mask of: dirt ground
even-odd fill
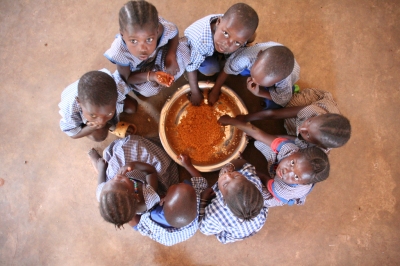
[[[60,131],[58,107],[62,90],[87,71],[107,68],[112,71],[116,68],[103,55],[118,32],[118,10],[126,1],[84,1],[2,0],[0,12],[0,57],[1,61],[0,104],[0,177],[5,182],[0,188],[0,265],[295,265],[400,265],[399,198],[399,135],[400,45],[400,2],[395,0],[336,1],[298,0],[287,1],[253,0],[245,1],[257,10],[260,20],[256,42],[276,41],[287,46],[293,51],[301,69],[300,88],[312,87],[330,91],[334,96],[342,113],[350,119],[353,131],[349,144],[330,153],[331,173],[329,178],[315,187],[304,206],[271,208],[265,225],[261,231],[251,238],[232,244],[223,245],[214,237],[198,233],[189,240],[171,247],[165,247],[129,228],[118,230],[101,218],[95,197],[96,177],[86,153],[92,147],[103,149],[116,137],[110,136],[103,143],[94,143],[86,139],[73,140]],[[173,1],[153,1],[160,15],[176,24],[182,35],[185,28],[198,19],[210,14],[224,13],[235,1]],[[148,100],[139,100],[141,107],[137,116],[127,118],[138,124],[140,136],[157,136],[158,114],[167,97],[186,82],[182,77],[171,88]],[[259,109],[258,100],[245,89],[245,79],[231,76],[225,83],[239,93],[251,112]],[[265,161],[250,142],[244,155],[258,167],[263,167]],[[282,122],[263,121],[255,124],[274,134],[282,132]],[[215,181],[215,172],[206,175],[210,182]]]

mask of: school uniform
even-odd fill
[[[237,75],[250,76],[250,71],[257,58],[258,54],[263,51],[271,47],[283,45],[275,42],[267,42],[265,43],[259,43],[252,46],[248,47],[241,48],[229,57],[225,63],[224,72],[231,75]],[[269,87],[268,89],[271,95],[272,101],[281,106],[285,106],[289,102],[292,97],[293,93],[293,85],[299,80],[300,72],[300,67],[295,59],[294,67],[290,75],[285,78],[279,82],[275,83],[273,87]]]
[[[268,181],[267,188],[267,197],[265,203],[266,207],[282,206],[286,204],[291,205],[304,205],[306,198],[313,188],[313,184],[302,185],[298,184],[287,184],[280,178],[276,176],[276,168],[281,160],[300,149],[291,141],[286,139],[281,139],[280,142],[273,143],[273,149],[268,145],[259,141],[255,141],[254,145],[265,157],[267,161],[267,168],[269,175],[274,178]]]
[[[58,106],[60,108],[59,112],[62,117],[60,121],[60,127],[62,131],[71,137],[77,134],[81,131],[83,127],[88,121],[83,115],[82,109],[78,103],[76,99],[78,96],[78,85],[79,79],[77,81],[68,86],[61,94],[61,101]],[[109,70],[105,69],[99,70],[106,73],[112,77],[116,83],[118,95],[116,105],[116,111],[114,116],[111,120],[106,122],[112,125],[116,125],[119,121],[119,114],[123,112],[124,101],[127,95],[131,90],[122,79],[116,70],[112,75]]]
[[[141,71],[139,72],[158,71],[166,72],[165,61],[169,46],[168,42],[176,36],[178,35],[178,29],[176,25],[160,17],[159,18],[159,22],[163,25],[164,30],[162,35],[158,41],[156,48],[146,61],[141,60],[130,53],[121,35],[117,34],[114,41],[109,49],[104,54],[105,57],[115,64],[122,66],[129,66],[131,72]],[[189,62],[190,52],[187,46],[183,43],[179,42],[176,54],[176,57],[179,68],[178,72],[174,77],[176,81],[185,71],[186,66]],[[144,82],[145,83],[131,85],[133,90],[137,91],[142,95],[148,97],[158,94],[163,87],[156,82],[152,81]]]
[[[198,20],[189,26],[184,32],[185,39],[190,49],[190,63],[187,65],[186,70],[187,72],[191,72],[199,69],[207,57],[211,57],[215,51],[214,43],[213,34],[211,30],[210,24],[223,16],[223,14],[212,14]],[[207,66],[202,66],[205,68]],[[201,71],[202,73],[205,71]]]
[[[158,206],[153,210],[149,212],[142,214],[139,223],[134,228],[139,231],[142,235],[147,236],[161,244],[168,246],[171,246],[184,241],[188,239],[193,236],[196,232],[199,226],[198,218],[200,198],[200,193],[205,190],[208,186],[207,180],[202,177],[192,177],[191,180],[192,185],[196,192],[197,202],[197,215],[195,219],[189,224],[183,227],[179,228],[173,227],[169,225],[165,219],[163,211],[162,206]]]
[[[284,120],[284,126],[286,129],[288,135],[293,135],[297,136],[295,143],[298,147],[303,148],[311,147],[316,145],[307,142],[299,138],[299,129],[303,122],[312,117],[328,113],[341,114],[336,103],[333,98],[332,94],[329,92],[312,88],[307,88],[298,93],[295,94],[286,107],[305,106],[304,108],[299,111],[296,118],[289,118]],[[321,148],[324,152],[328,153],[331,148],[326,148],[328,149]]]
[[[126,174],[128,178],[136,180],[145,184],[143,191],[147,208],[150,209],[160,201],[159,193],[165,194],[167,190],[170,186],[179,182],[179,178],[177,166],[173,160],[169,157],[163,149],[153,142],[138,135],[130,135],[127,137],[122,139],[118,139],[112,142],[103,152],[103,158],[108,164],[106,172],[106,181],[98,185],[96,193],[97,199],[99,200],[102,189],[107,182],[116,176],[121,167],[125,166],[127,163],[136,161],[146,163],[151,165],[156,169],[158,176],[158,191],[155,191],[150,185],[146,183],[146,175],[138,170],[134,169]]]
[[[243,221],[238,218],[231,212],[229,208],[224,202],[222,194],[218,187],[218,181],[212,188],[217,195],[205,209],[205,213],[199,229],[203,234],[210,235],[215,235],[220,242],[224,244],[242,240],[256,234],[263,226],[266,220],[268,212],[268,208],[264,206],[256,217],[248,221]],[[266,198],[266,192],[260,180],[255,171],[255,167],[247,163],[238,172],[245,176],[247,180],[253,183],[262,194],[264,199]]]

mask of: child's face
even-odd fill
[[[79,102],[79,101],[78,97],[77,100],[82,110],[83,115],[88,122],[92,124],[92,126],[96,126],[100,128],[104,127],[108,121],[112,119],[116,111],[116,103],[111,104],[104,106],[96,106],[86,102]]]
[[[305,160],[301,153],[296,152],[281,160],[276,170],[276,176],[282,179],[285,183],[290,184],[308,184],[311,177],[312,171],[312,167],[309,162]]]
[[[218,181],[218,187],[224,197],[225,197],[237,186],[244,181],[247,180],[243,175],[236,171],[231,171],[233,172],[226,172],[219,176]]]
[[[315,116],[310,118],[306,120],[300,125],[299,129],[299,133],[302,139],[306,141],[307,142],[314,144],[323,148],[325,148],[320,142],[321,134],[320,127],[323,123],[323,119],[319,116]]]
[[[132,181],[127,177],[123,175],[117,174],[117,175],[106,183],[103,188],[103,191],[110,190],[118,190],[116,189],[122,190],[120,189],[126,190],[131,193],[134,193],[134,185]]]
[[[151,25],[145,25],[141,27],[137,26],[129,27],[121,32],[122,37],[130,53],[134,56],[140,60],[147,60],[152,53],[153,53],[157,46],[158,28]]]
[[[259,60],[256,60],[252,67],[250,71],[251,79],[252,77],[253,82],[260,86],[269,87],[273,86],[276,83],[282,80],[282,78],[276,76],[272,77],[265,74],[265,65],[267,61],[257,59]]]
[[[232,53],[241,47],[245,45],[248,39],[251,38],[254,32],[250,32],[249,30],[239,23],[235,22],[235,19],[231,17],[227,18],[222,17],[218,19],[216,23],[216,27],[214,35],[214,45],[215,49],[220,53],[228,54]]]

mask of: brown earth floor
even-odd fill
[[[333,151],[330,156],[332,172],[329,179],[318,185],[308,197],[305,206],[274,208],[270,209],[266,224],[258,234],[244,241],[226,245],[220,244],[215,237],[202,235],[199,231],[189,240],[172,247],[165,247],[130,229],[117,230],[100,217],[95,197],[96,177],[86,153],[93,146],[102,149],[113,140],[113,135],[99,145],[86,139],[72,140],[59,130],[58,104],[62,90],[87,71],[103,68],[116,69],[102,54],[109,48],[118,29],[118,10],[127,1],[44,1],[2,0],[0,12],[1,97],[0,102],[0,177],[6,181],[0,188],[0,265],[268,265],[395,265],[400,263],[399,200],[399,131],[400,1],[315,1],[275,1],[255,0],[246,2],[256,9],[261,18],[256,42],[275,41],[285,44],[292,49],[301,67],[301,88],[314,87],[330,91],[334,96],[343,114],[350,118],[353,129],[352,137],[346,146]],[[208,14],[225,12],[236,1],[153,1],[162,16],[178,25],[180,33],[194,21]],[[142,108],[132,121],[139,125],[139,134],[146,136],[157,135],[157,114],[168,96],[186,81],[182,77],[172,88],[145,102],[150,108]],[[245,101],[251,112],[257,110],[258,100],[245,89],[243,78],[231,77],[226,84],[236,90]],[[263,160],[250,142],[245,154],[258,167],[263,166]],[[282,132],[282,122],[265,121],[257,124],[272,133]],[[208,174],[210,182],[215,180],[215,174]],[[145,113],[152,108],[157,111]]]

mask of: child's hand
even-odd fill
[[[130,166],[124,166],[120,168],[117,173],[118,175],[122,175],[124,176],[129,172],[133,170]]]
[[[161,71],[157,71],[156,73],[155,71],[155,76],[154,78],[157,83],[163,86],[170,87],[174,80],[174,77],[171,75],[167,73]]]
[[[212,188],[206,188],[205,190],[201,192],[200,197],[203,200],[207,200],[207,201],[212,199],[216,196],[215,193]]]
[[[239,121],[247,123],[248,122],[247,119],[247,115],[238,115],[234,118],[237,119]]]
[[[223,115],[225,116],[221,116],[218,120],[218,123],[222,124],[223,126],[230,125],[231,125],[234,119],[235,118],[233,118],[228,115]]]
[[[86,125],[96,130],[99,129],[103,128],[106,124],[107,123],[103,124],[99,124],[95,122],[87,122],[87,123]]]
[[[172,74],[170,75],[175,76],[179,71],[179,66],[176,59],[176,55],[174,54],[170,55],[172,56],[166,56],[165,63],[167,73]]]
[[[203,93],[199,90],[197,91],[193,91],[188,93],[188,97],[191,104],[195,106],[199,106],[202,102],[204,98]]]
[[[208,104],[212,106],[213,105],[217,102],[221,93],[221,90],[219,89],[214,89],[214,86],[209,93],[208,96]]]
[[[178,158],[181,162],[182,164],[185,168],[188,167],[192,166],[191,158],[186,154],[180,154],[178,157]]]
[[[260,94],[260,89],[259,85],[258,85],[253,81],[252,77],[249,77],[247,80],[247,89],[256,96],[261,97],[263,97]]]

